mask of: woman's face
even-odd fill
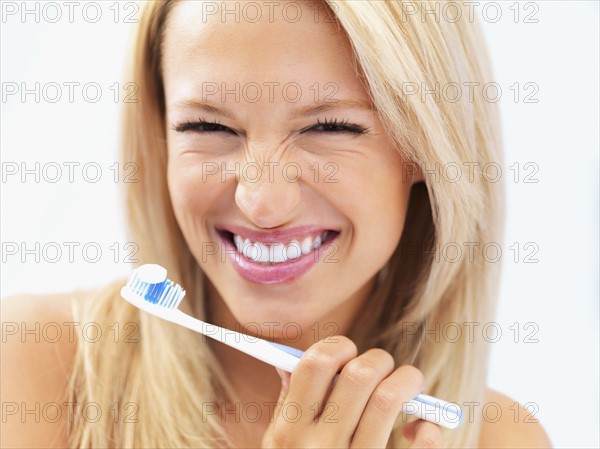
[[[340,333],[358,315],[375,283],[377,273],[385,264],[398,244],[403,228],[411,183],[402,169],[407,166],[388,138],[355,68],[350,44],[318,3],[302,2],[253,3],[230,2],[224,12],[222,2],[180,2],[170,13],[164,42],[163,69],[167,110],[168,182],[175,214],[190,249],[218,294],[211,301],[222,301],[240,324],[254,322],[272,329],[275,338],[288,326],[305,329],[316,322],[334,322],[334,330]],[[317,237],[326,237],[319,249]]]

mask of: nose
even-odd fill
[[[301,171],[300,165],[292,162],[285,163],[279,162],[246,162],[242,166],[235,194],[236,203],[243,213],[256,225],[263,228],[273,228],[292,221],[297,212],[301,197],[300,175]]]

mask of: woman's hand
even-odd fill
[[[263,437],[262,448],[386,448],[395,420],[402,409],[403,403],[409,401],[424,390],[423,374],[415,367],[407,365],[394,369],[394,361],[391,355],[382,349],[371,349],[357,357],[357,346],[347,337],[337,336],[316,342],[304,354],[292,374],[278,370],[282,380],[282,386],[272,420]],[[404,426],[404,436],[413,442],[411,447],[441,448],[442,442],[441,430],[437,425],[419,420]],[[332,381],[341,367],[342,371],[333,387]]]

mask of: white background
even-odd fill
[[[489,385],[522,403],[530,403],[556,447],[599,447],[598,283],[599,51],[599,7],[596,1],[547,1],[539,2],[498,2],[502,16],[494,23],[496,8],[476,9],[486,32],[498,83],[501,87],[506,163],[502,170],[508,185],[507,243],[503,248],[504,273],[497,319],[503,335],[493,346]],[[102,17],[95,25],[82,19],[83,2],[75,10],[74,23],[69,23],[67,6],[62,5],[62,19],[53,24],[29,14],[23,24],[21,17],[3,14],[1,42],[3,92],[10,84],[58,82],[63,88],[63,99],[53,104],[30,95],[22,103],[18,94],[2,100],[1,142],[3,173],[13,165],[56,162],[63,168],[62,178],[57,183],[34,182],[31,174],[23,184],[18,174],[2,181],[2,242],[27,242],[29,249],[36,243],[57,242],[64,251],[58,263],[36,262],[31,254],[23,264],[20,256],[4,252],[1,277],[2,298],[17,293],[47,293],[99,286],[129,271],[118,188],[111,166],[117,161],[119,104],[114,102],[114,83],[121,82],[120,97],[126,94],[121,76],[130,26],[122,21],[132,9],[120,4],[120,23],[114,23],[113,2],[102,2]],[[81,87],[91,81],[102,87],[102,97],[96,104],[83,101]],[[97,263],[85,262],[81,249],[86,242],[97,242],[103,254]],[[84,182],[82,165],[94,161],[103,169],[99,182]],[[527,241],[538,244],[537,263],[524,263]],[[75,89],[75,103],[68,103],[65,82],[80,82]],[[74,171],[75,183],[69,183],[65,162],[80,162]],[[80,242],[70,263],[65,242]],[[509,246],[516,242],[520,249],[517,263]],[[525,95],[533,93],[532,82],[540,89],[528,99],[538,103],[525,103]],[[519,98],[515,101],[515,82],[520,83]],[[528,174],[538,183],[526,183],[523,177]],[[521,179],[514,180],[517,162]],[[55,11],[46,9],[47,17],[54,17]],[[527,335],[538,341],[525,343]],[[86,175],[96,176],[92,166]],[[95,257],[91,247],[87,256]],[[126,174],[121,167],[120,180]],[[94,9],[86,11],[93,18]]]

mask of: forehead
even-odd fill
[[[219,2],[195,1],[180,1],[172,8],[166,25],[163,46],[163,71],[167,93],[186,88],[190,83],[207,82],[258,82],[300,82],[304,85],[335,83],[340,89],[355,96],[366,94],[358,76],[351,46],[343,30],[334,22],[321,2],[304,1],[252,2],[237,1]]]

